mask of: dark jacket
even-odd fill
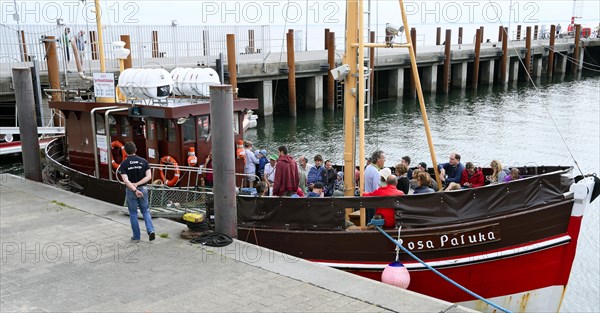
[[[398,182],[396,188],[399,190],[404,192],[404,194],[408,194],[409,193],[410,185],[410,181],[408,177],[406,176],[400,176],[402,177],[398,177]]]
[[[286,192],[294,192],[298,189],[299,181],[299,177],[297,165],[293,158],[288,155],[284,155],[279,157],[277,161],[276,167],[275,178],[273,184],[273,196],[280,196],[285,195]]]
[[[319,182],[326,186],[327,182],[327,172],[324,166],[323,166],[318,167],[314,166],[310,168],[310,169],[307,176],[307,185],[313,184],[317,182]]]
[[[330,196],[333,194],[335,181],[337,180],[337,174],[336,169],[332,168],[329,170],[326,169],[326,179],[327,179],[325,187],[325,196]]]

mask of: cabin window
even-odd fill
[[[128,137],[130,133],[130,125],[129,121],[127,117],[123,116],[122,118],[121,116],[121,126],[120,124],[121,130],[121,136],[124,137]]]
[[[111,115],[109,115],[108,118],[110,135],[112,136],[116,136],[118,134],[117,129],[117,123],[115,117]]]
[[[147,134],[147,140],[152,141],[154,140],[155,135],[155,123],[154,119],[147,119],[146,124],[147,122],[147,128],[146,126]]]
[[[233,119],[233,126],[234,134],[239,134],[239,114],[235,114],[234,112]]]
[[[104,135],[105,133],[105,127],[104,118],[103,116],[99,114],[95,114],[96,133]]]
[[[208,138],[208,137],[210,130],[210,124],[209,117],[210,116],[206,115],[204,116],[200,116],[197,118],[198,130],[198,138]]]
[[[167,134],[167,140],[170,142],[176,142],[176,124],[171,120],[170,120],[166,123],[168,123]]]
[[[195,130],[194,119],[189,118],[186,121],[182,126],[183,126],[183,134],[184,142],[195,142],[196,140],[196,132]]]
[[[165,125],[164,120],[159,119],[158,121],[157,119],[157,139],[158,141],[162,141],[165,140]]]

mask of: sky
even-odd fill
[[[306,0],[226,1],[158,0],[124,1],[101,1],[103,24],[171,25],[174,19],[177,25],[268,25],[284,25],[297,28],[318,25],[340,25],[344,23],[345,1],[329,0],[310,1]],[[409,23],[413,25],[445,25],[479,23],[518,23],[522,24],[557,23],[568,24],[576,2],[576,15],[581,16],[581,24],[597,25],[600,20],[600,0],[558,0],[536,1],[496,0],[472,1],[405,1]],[[55,24],[57,18],[62,18],[65,24],[83,24],[94,21],[93,7],[94,1],[87,0],[29,1],[1,0],[1,24],[15,24],[15,2],[21,24]],[[381,24],[388,22],[400,24],[398,0],[372,0],[371,5],[371,18]],[[365,8],[370,3],[365,0]]]

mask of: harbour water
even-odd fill
[[[575,165],[575,159],[583,173],[600,173],[600,76],[595,75],[572,81],[556,82],[541,82],[536,89],[531,84],[510,87],[506,90],[497,88],[481,88],[477,91],[452,92],[449,96],[432,96],[425,99],[438,162],[447,162],[448,155],[453,151],[461,153],[463,163],[469,161],[487,167],[492,159],[497,159],[507,166],[530,164],[545,165]],[[283,103],[283,110],[272,117],[259,118],[257,129],[250,130],[246,138],[254,142],[255,147],[273,152],[281,145],[287,145],[293,156],[306,155],[310,160],[317,153],[339,165],[343,159],[343,121],[341,112],[315,111],[299,111],[296,118],[288,117]],[[366,123],[366,154],[381,148],[386,154],[386,166],[393,166],[405,155],[411,156],[413,165],[421,161],[431,164],[425,133],[417,101],[412,99],[379,101],[373,106],[371,120]],[[562,307],[562,312],[600,312],[600,267],[599,262],[600,207],[598,199],[584,217],[577,255],[574,263],[570,281]]]
[[[529,164],[548,165],[574,165],[573,156],[584,173],[600,173],[600,75],[585,76],[579,80],[538,84],[538,90],[531,85],[520,85],[506,90],[497,88],[481,88],[477,91],[455,91],[447,96],[434,96],[426,97],[429,118],[438,162],[446,162],[450,152],[455,151],[461,153],[463,162],[471,161],[481,166],[487,166],[492,159],[498,159],[508,166]],[[261,117],[258,121],[258,127],[249,131],[246,138],[254,142],[256,147],[274,152],[279,145],[287,145],[294,156],[306,155],[310,160],[317,152],[339,164],[343,155],[343,121],[341,112],[299,110],[296,118],[287,117],[287,105],[279,103],[276,107],[284,108],[271,117]],[[431,164],[428,147],[417,101],[413,99],[395,100],[378,100],[373,107],[371,120],[366,123],[366,148],[367,154],[377,149],[385,150],[388,167],[400,161],[401,156],[409,155],[415,164],[422,161]],[[578,251],[573,267],[571,278],[562,307],[562,312],[600,312],[600,267],[599,262],[600,207],[598,199],[586,214],[583,222]],[[4,156],[0,158],[0,173],[22,173],[20,157]]]

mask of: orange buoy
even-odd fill
[[[171,165],[174,166],[174,173],[175,171],[173,178],[169,179],[166,178],[166,173],[167,169],[159,171],[161,179],[167,186],[172,187],[176,185],[178,183],[180,175],[180,172],[177,161],[172,157],[167,155],[161,158],[160,163],[161,164]]]
[[[197,163],[197,158],[195,154],[195,149],[194,147],[190,147],[188,152],[188,156],[187,163],[189,166],[195,166]]]
[[[121,153],[122,161],[123,161],[127,158],[127,154],[125,151],[124,146],[120,141],[116,140],[111,142],[111,148],[114,149],[120,149]],[[115,151],[111,151],[112,157],[112,162],[111,162],[113,169],[117,170],[120,165],[120,162],[116,162],[115,159],[115,155],[112,153]]]
[[[236,147],[236,155],[238,159],[245,159],[245,152],[243,140],[238,140]]]

